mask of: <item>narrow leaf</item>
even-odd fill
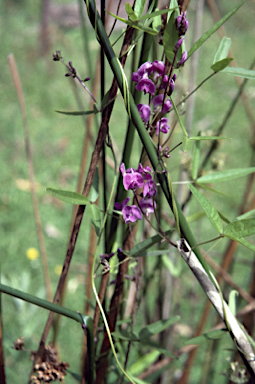
[[[136,245],[130,250],[129,255],[133,257],[141,256],[142,252],[145,251],[154,245],[162,241],[162,237],[160,235],[156,235],[152,237],[148,239],[147,239]],[[174,230],[173,228],[172,230],[165,231],[165,235],[167,236],[171,234]]]
[[[199,186],[204,189],[208,190],[221,195],[224,196],[229,197],[229,195],[219,191],[214,188],[208,186],[208,185],[200,183],[197,182],[197,179],[195,183],[198,187]]]
[[[148,346],[153,348],[162,354],[164,354],[170,357],[177,359],[178,357],[169,351],[163,348],[162,347],[161,345],[153,341],[149,340],[141,340],[140,343],[145,346]]]
[[[247,248],[253,251],[254,253],[255,251],[255,245],[247,241],[243,238],[236,237],[228,235],[227,236],[224,232],[224,237],[227,237],[243,245]]]
[[[166,254],[165,253],[162,257],[162,261],[165,266],[169,271],[173,277],[179,277],[181,273],[182,269],[182,267],[181,258],[178,258],[177,261],[177,265],[174,264]]]
[[[159,10],[149,13],[148,13],[145,15],[139,18],[139,22],[140,21],[156,17],[166,13],[171,12],[177,8],[173,7],[168,9]]]
[[[96,171],[93,180],[91,188],[89,195],[89,199],[93,204],[96,201],[99,195],[99,173],[98,168],[97,166]]]
[[[252,79],[254,80],[255,78],[255,70],[246,69],[244,68],[226,67],[223,71],[223,72],[228,74],[245,78]]]
[[[218,212],[221,218],[225,223],[229,224],[230,222],[230,220],[224,215],[219,211]]]
[[[182,140],[182,147],[184,152],[187,152],[192,149],[193,143],[194,142],[187,137],[189,136],[183,135]]]
[[[132,22],[134,21],[124,19],[108,11],[106,12],[108,13],[115,18],[132,27],[141,31],[144,31],[152,35],[157,35],[158,33],[159,32],[155,30],[149,27],[148,27],[141,23],[136,21],[137,22]]]
[[[190,339],[183,344],[188,345],[198,345],[209,341],[210,340],[214,340],[219,339],[229,332],[227,332],[227,329],[226,329],[222,329],[218,330],[215,330],[207,332],[200,336]]]
[[[221,41],[218,49],[216,53],[214,58],[213,63],[214,64],[228,57],[229,50],[231,46],[231,39],[227,37],[224,36]]]
[[[54,111],[61,114],[76,116],[87,115],[95,113],[95,111],[94,110],[86,111],[80,111],[68,112],[56,110]]]
[[[139,20],[142,15],[143,14],[146,0],[136,0],[134,7],[134,11],[137,16]]]
[[[209,174],[202,176],[197,179],[197,182],[202,183],[212,183],[230,180],[233,179],[250,174],[251,173],[255,172],[255,167],[250,167],[252,168],[236,169],[229,170],[218,172],[213,172]]]
[[[200,141],[196,141],[195,145],[194,146],[193,152],[192,167],[192,179],[195,180],[196,180],[198,173],[199,164],[200,154]],[[199,135],[198,137],[200,137]]]
[[[96,204],[91,204],[90,207],[90,212],[91,216],[92,224],[93,225],[96,232],[96,235],[99,236],[101,228],[101,218],[99,209]]]
[[[239,294],[238,291],[234,290],[232,290],[229,295],[229,298],[228,305],[230,309],[234,316],[236,315],[236,298],[237,298]]]
[[[245,1],[246,0],[243,0],[241,3],[226,15],[218,22],[203,35],[202,36],[192,47],[189,51],[188,54],[188,59],[207,39],[223,25],[238,9],[242,6]]]
[[[211,66],[211,69],[215,72],[223,71],[230,63],[232,60],[233,62],[233,58],[226,58],[222,60],[217,62]]]
[[[62,190],[58,190],[50,188],[47,188],[46,191],[50,194],[60,199],[61,200],[71,204],[80,205],[84,205],[91,204],[90,200],[86,197],[82,195],[75,192],[68,191]]]
[[[255,218],[255,209],[252,210],[247,212],[242,215],[241,215],[236,218],[236,220],[240,220],[250,218]]]
[[[171,15],[164,31],[163,40],[163,44],[166,56],[170,63],[174,63],[173,62],[175,56],[174,49],[177,42],[179,38],[178,32],[177,32],[175,20],[177,16],[177,11],[172,11]]]
[[[240,237],[244,237],[249,236],[255,233],[255,219],[253,218],[249,219],[237,220],[227,225],[224,231],[224,235],[229,236]]]
[[[117,338],[126,341],[139,341],[139,339],[135,333],[123,330],[119,331],[112,332],[112,336],[115,338]]]
[[[152,364],[153,364],[160,354],[160,352],[154,350],[150,352],[137,359],[137,361],[129,367],[128,372],[129,373],[132,375],[138,375],[144,371],[146,369]]]
[[[223,233],[223,226],[219,215],[217,211],[210,201],[208,201],[205,196],[200,193],[192,184],[188,184],[189,187],[191,191],[196,198],[200,205],[201,205],[207,216],[215,228],[219,233]]]
[[[229,137],[213,136],[197,136],[195,137],[191,137],[188,139],[193,140],[198,140],[196,141],[205,140],[213,140],[228,139],[233,139]]]
[[[132,8],[132,6],[128,3],[125,4],[125,9],[129,17],[132,21],[137,21],[138,18],[136,13],[135,12]]]
[[[174,323],[180,320],[180,316],[176,316],[165,320],[160,320],[149,325],[141,329],[138,336],[140,340],[148,339],[153,335],[157,334],[161,332],[170,326]]]

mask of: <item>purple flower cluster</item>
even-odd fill
[[[179,36],[183,36],[187,32],[188,26],[188,19],[187,21],[186,16],[187,12],[185,11],[186,12],[181,12],[181,14],[177,17],[176,22],[176,27],[179,34]]]
[[[188,21],[186,18],[187,11],[184,12],[180,12],[182,13],[177,17],[176,22],[176,27],[179,35],[179,39],[175,47],[176,51],[177,52],[181,45],[184,39],[182,36],[184,36],[187,31],[188,27]],[[182,54],[180,61],[177,64],[177,68],[178,68],[184,64],[188,57],[187,51],[184,51]]]
[[[135,88],[140,91],[144,91],[144,94],[148,93],[149,95],[154,97],[150,100],[153,107],[153,113],[154,115],[160,112],[164,114],[170,111],[172,107],[170,99],[165,97],[165,93],[159,93],[160,90],[168,89],[168,95],[172,94],[175,85],[176,75],[175,75],[170,79],[165,73],[165,64],[161,61],[156,60],[153,62],[146,62],[139,67],[137,71],[133,73],[132,77],[132,81],[137,83]],[[149,124],[150,119],[152,114],[151,111],[151,106],[146,104],[138,104],[137,107],[141,118],[145,124]],[[156,132],[158,136],[159,132],[168,133],[169,127],[167,124],[167,119],[163,118],[157,123]]]
[[[125,190],[132,190],[134,193],[137,188],[143,188],[143,196],[139,202],[139,206],[135,205],[127,206],[130,199],[129,197],[127,198],[121,203],[116,202],[114,208],[120,211],[121,209],[125,223],[134,222],[142,219],[142,211],[147,217],[149,213],[153,213],[155,208],[156,204],[153,198],[157,192],[157,188],[156,184],[152,178],[152,171],[149,166],[143,167],[140,163],[138,169],[130,168],[126,170],[123,162],[120,166],[120,170],[122,174],[123,178],[123,183]]]

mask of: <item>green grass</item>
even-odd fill
[[[38,245],[30,192],[19,188],[16,181],[20,179],[28,180],[28,168],[25,155],[23,126],[19,106],[7,63],[7,55],[12,52],[15,56],[21,79],[26,103],[36,180],[39,185],[37,194],[43,228],[50,224],[57,228],[60,234],[56,239],[45,236],[52,286],[54,292],[58,281],[58,276],[54,271],[55,265],[61,265],[65,254],[73,206],[53,200],[45,191],[46,187],[76,190],[84,132],[84,127],[80,117],[71,117],[55,113],[56,110],[78,110],[68,79],[64,77],[66,70],[60,63],[53,63],[51,53],[45,58],[40,57],[38,43],[40,12],[40,2],[31,0],[7,3],[2,0],[0,4],[2,12],[1,45],[0,49],[1,77],[1,130],[0,153],[1,158],[0,215],[1,238],[0,247],[2,283],[45,298],[43,273],[40,260],[30,261],[26,256],[27,249]],[[47,317],[46,311],[3,295],[3,324],[7,382],[26,382],[31,364],[25,352],[18,352],[10,348],[15,339],[23,335],[28,349],[36,349]],[[199,130],[215,130],[221,122],[238,88],[233,77],[219,73],[198,91],[193,129],[194,135]],[[225,156],[224,169],[250,167],[252,134],[242,103],[239,101],[236,109],[223,134],[234,139],[222,142],[216,156]],[[90,213],[86,212],[73,259],[64,306],[83,312],[85,270],[79,265],[86,265],[89,239]],[[248,17],[250,5],[248,1],[226,25],[227,35],[233,38],[233,50],[240,66],[249,67],[254,51],[254,26]],[[184,264],[181,275],[172,286],[181,287],[179,309],[182,324],[188,324],[193,332],[206,300]],[[63,30],[52,24],[51,40],[53,52],[60,50],[66,61],[71,60],[82,78],[90,76],[84,58],[82,37],[79,29]],[[60,323],[59,342],[62,360],[69,362],[71,371],[79,373],[82,335],[79,325],[68,319],[63,318]],[[216,208],[232,220],[236,215],[244,189],[245,183],[243,178],[237,181],[223,183],[214,186],[229,196],[225,197],[206,192],[206,196],[215,204]],[[248,289],[252,256],[251,252],[240,246],[237,252],[232,278],[244,288]],[[122,100],[119,95],[109,128],[121,154],[127,121]],[[220,41],[216,34],[202,48],[199,62],[198,83],[211,73],[210,66]],[[218,235],[206,218],[192,224],[192,229],[200,243]],[[179,180],[179,163],[184,154],[177,149],[168,161],[173,182]],[[225,378],[220,375],[227,365],[224,360],[228,353],[221,348],[215,371],[215,378],[219,384],[225,382]],[[197,369],[192,371],[191,384],[199,381],[206,347],[200,347],[196,362]],[[226,248],[227,241],[222,239],[211,252],[217,263]],[[157,285],[154,281],[149,288],[149,302],[151,317],[154,311],[153,299]],[[136,139],[131,166],[136,167],[139,157],[140,143]],[[211,16],[205,11],[203,32],[212,25]],[[183,369],[185,360],[182,356],[171,370]],[[177,127],[172,146],[181,141],[181,131]],[[233,7],[232,2],[224,1],[222,6],[225,13]],[[188,73],[186,73],[182,85],[183,92],[188,91]],[[189,215],[201,208],[193,201],[189,208]],[[142,324],[144,319],[143,303],[136,320]],[[97,49],[91,49],[92,63],[97,60]],[[93,38],[93,32],[89,30],[88,39],[93,42],[93,48],[98,45]],[[86,108],[89,98],[81,88],[79,92],[84,98]],[[247,87],[247,92],[254,92],[254,86],[251,80]],[[225,348],[233,346],[230,338],[222,344]],[[107,84],[108,88],[112,78],[108,69]],[[180,335],[179,348],[187,337]],[[132,363],[137,358],[134,352],[129,359]],[[69,375],[67,383],[76,383],[74,379]],[[94,127],[93,136],[95,141],[98,128]],[[108,178],[112,180],[113,173],[110,169]],[[202,248],[208,249],[212,246],[208,244]],[[254,97],[250,101],[254,107]],[[204,142],[203,152],[207,149]]]

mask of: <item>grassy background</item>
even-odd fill
[[[27,187],[28,171],[24,146],[24,134],[20,111],[7,62],[7,55],[12,52],[15,56],[20,74],[26,103],[37,185],[37,192],[49,261],[50,274],[54,291],[58,281],[56,267],[62,264],[65,253],[72,212],[72,207],[54,199],[45,192],[46,187],[76,190],[84,133],[84,126],[80,117],[70,117],[56,113],[55,110],[77,110],[75,99],[63,66],[52,61],[51,53],[44,58],[40,55],[39,41],[40,0],[1,1],[1,43],[0,47],[1,75],[0,97],[1,127],[0,155],[1,159],[0,210],[1,241],[0,246],[2,283],[45,298],[44,281],[40,259],[31,261],[26,256],[27,249],[38,245],[30,193]],[[27,381],[30,363],[25,352],[17,352],[10,347],[17,337],[24,336],[27,349],[36,349],[48,314],[43,310],[3,295],[3,322],[7,383]],[[220,124],[238,89],[234,78],[228,75],[219,74],[203,86],[197,94],[193,132],[215,130]],[[224,159],[223,169],[250,167],[251,148],[249,144],[252,138],[248,120],[240,100],[237,107],[226,127],[225,135],[234,139],[222,142],[216,156]],[[251,1],[247,1],[235,16],[225,24],[227,36],[232,38],[232,47],[239,66],[248,68],[254,56],[254,11]],[[89,216],[86,211],[69,276],[65,306],[71,309],[83,311],[84,301],[84,285],[89,235]],[[51,52],[60,50],[66,61],[71,60],[83,79],[91,75],[84,59],[82,35],[80,28],[62,28],[51,22]],[[178,283],[179,291],[181,323],[189,326],[189,330],[194,330],[206,300],[187,269],[184,265]],[[79,372],[82,335],[79,326],[64,317],[60,324],[59,342],[62,360],[69,362],[71,371]],[[228,196],[206,194],[219,210],[230,219],[235,218],[245,184],[245,178],[229,183],[223,183],[215,187]],[[233,279],[247,290],[252,259],[252,252],[239,246],[235,256],[236,261],[232,273]],[[216,33],[200,50],[199,67],[197,84],[210,74],[210,68],[220,40]],[[121,154],[127,120],[120,95],[111,120],[110,129]],[[191,224],[198,241],[205,241],[217,235],[213,228],[205,219]],[[177,149],[168,162],[173,182],[179,180],[179,164],[185,155]],[[225,359],[229,353],[221,349],[215,368],[217,383],[225,382],[225,378],[220,375],[226,366]],[[192,383],[198,383],[201,374],[200,369],[204,362],[206,347],[200,347],[192,379]],[[187,64],[179,83],[177,93],[182,94],[188,90],[190,73]],[[90,29],[87,37],[90,41],[91,59],[93,66],[97,59],[98,45]],[[219,262],[227,242],[221,239],[210,254]],[[205,8],[202,31],[207,30],[213,23],[209,10]],[[221,3],[221,15],[229,11],[237,2],[225,0]],[[250,81],[246,89],[253,107],[255,92],[254,82]],[[173,365],[173,375],[181,369],[185,360],[184,355]],[[133,150],[132,166],[136,167],[139,156],[139,145],[136,139],[137,147]],[[201,210],[194,201],[189,207],[188,215]],[[181,132],[177,126],[172,145],[180,142]],[[55,237],[49,236],[49,225],[57,230]],[[194,9],[191,1],[190,10],[190,27],[194,16]],[[180,348],[187,337],[180,335],[177,344]],[[137,321],[142,323],[144,312],[140,309]],[[89,99],[83,90],[79,90],[87,105]],[[153,290],[156,286],[151,284],[152,299],[147,301],[153,303]],[[108,71],[107,86],[111,83],[111,75]],[[76,382],[69,375],[67,383]],[[96,138],[96,125],[92,136]],[[212,245],[206,245],[203,249],[209,249]],[[190,44],[188,36],[186,43],[189,48]],[[226,346],[233,345],[227,341]],[[68,1],[57,1],[61,4]]]

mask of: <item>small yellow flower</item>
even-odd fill
[[[58,275],[60,275],[62,271],[62,265],[56,265],[54,269],[54,272]]]
[[[39,254],[38,250],[37,249],[32,247],[33,248],[28,248],[26,252],[26,255],[29,260],[34,260],[38,258]]]

